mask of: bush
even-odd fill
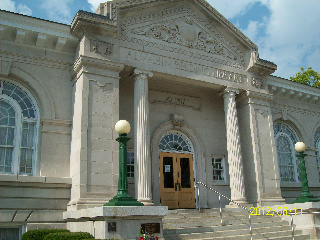
[[[24,233],[22,236],[21,240],[43,240],[45,236],[52,233],[63,232],[69,232],[69,230],[65,229],[38,229],[34,230],[30,230]]]
[[[94,238],[91,234],[84,232],[58,232],[54,233],[51,233],[46,236],[43,240],[79,240],[90,239],[94,239]]]

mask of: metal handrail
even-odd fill
[[[228,200],[230,202],[232,202],[242,208],[249,212],[249,222],[250,238],[251,240],[253,239],[252,234],[251,214],[251,213],[255,210],[251,211],[247,208],[229,198],[217,191],[209,187],[205,184],[201,182],[197,182],[196,181],[195,186],[197,188],[198,208],[200,213],[200,189],[198,185],[200,184],[217,194],[219,195],[220,216],[220,222],[222,227],[223,223],[222,213],[221,200],[221,196]],[[294,233],[293,214],[290,213],[291,226],[292,234],[292,239],[294,240]],[[305,211],[300,214],[319,214],[320,212],[305,212]],[[283,215],[278,213],[278,212],[272,211],[277,214],[271,216],[280,216]]]
[[[228,201],[233,203],[246,210],[249,214],[249,224],[250,236],[251,236],[250,240],[252,240],[252,233],[251,216],[251,211],[249,210],[245,207],[229,198],[219,192],[215,190],[210,187],[209,187],[205,184],[201,182],[197,182],[196,181],[195,186],[197,188],[198,208],[200,213],[200,189],[197,185],[201,184],[202,185],[215,193],[219,195],[219,199],[220,213],[220,222],[222,227],[223,225],[222,211],[221,202],[221,196],[228,200]]]

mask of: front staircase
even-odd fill
[[[237,208],[233,209],[223,209],[223,226],[221,226],[219,209],[202,209],[200,213],[197,209],[188,209],[170,210],[167,216],[163,220],[164,236],[165,240],[191,239],[209,239],[213,240],[217,239],[232,240],[242,240],[240,239],[250,240],[250,236],[248,212],[243,209]],[[253,239],[271,239],[292,240],[292,234],[291,227],[287,221],[282,221],[280,216],[251,216]],[[298,230],[294,230],[294,239],[297,240],[310,239],[310,235],[304,235]]]

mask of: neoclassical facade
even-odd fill
[[[299,168],[294,149],[295,142],[302,141],[307,145],[306,164],[310,189],[314,195],[320,196],[319,170],[320,130],[319,89],[270,75],[278,68],[275,64],[259,58],[257,46],[204,0],[136,0],[116,0],[100,4],[95,14],[79,10],[70,26],[3,11],[0,12],[0,195],[0,234],[21,235],[26,229],[45,228],[66,228],[66,223],[62,217],[63,212],[99,206],[107,202],[116,194],[118,179],[118,146],[114,125],[120,119],[125,119],[131,123],[128,146],[128,173],[129,193],[146,205],[165,206],[172,208],[194,208],[199,205],[204,208],[218,207],[218,197],[202,188],[198,203],[194,182],[202,182],[240,203],[261,206],[289,203],[300,195],[301,187]]]

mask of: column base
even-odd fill
[[[152,199],[139,199],[137,200],[145,205],[143,206],[155,206],[155,204],[154,204]]]
[[[271,206],[285,204],[285,199],[284,199],[281,197],[275,197],[273,198],[264,198],[257,202],[257,206],[262,207],[267,206]]]
[[[244,198],[240,198],[236,199],[231,199],[234,201],[244,207],[249,208],[253,206],[253,204],[249,204],[247,200]],[[227,208],[238,208],[240,207],[236,204],[232,202],[229,203],[229,204],[224,207]]]
[[[124,195],[125,196],[119,195],[117,195],[107,203],[102,206],[104,206],[108,207],[109,206],[144,206],[144,204],[143,203],[138,201],[130,196]]]
[[[295,200],[292,202],[292,204],[297,203],[313,202],[320,202],[320,199],[319,199],[315,197],[310,193],[302,193],[300,197],[299,197]]]

